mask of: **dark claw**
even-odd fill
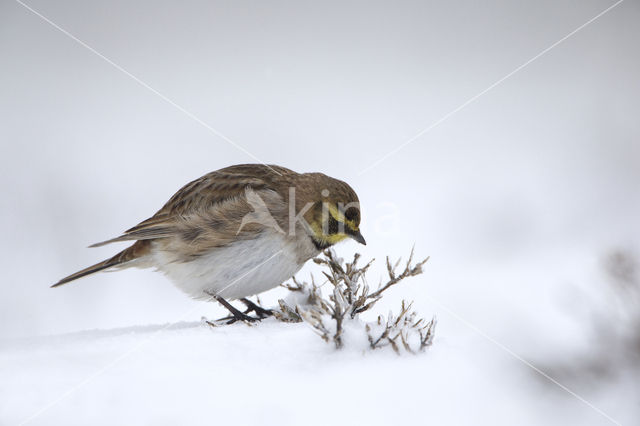
[[[217,321],[226,321],[225,325],[226,324],[232,324],[238,321],[251,322],[256,322],[261,320],[263,318],[249,316],[244,313],[240,312],[240,314],[238,315],[233,315],[221,318]]]
[[[255,312],[259,319],[263,319],[273,315],[273,310],[263,308],[246,298],[242,298],[241,300],[248,308],[244,311],[245,314],[251,312]]]
[[[206,293],[213,297],[231,313],[231,315],[226,317],[221,318],[212,323],[208,321],[209,325],[215,326],[215,323],[226,321],[226,324],[232,324],[238,321],[248,322],[249,323],[259,321],[264,318],[257,310],[258,317],[253,317],[246,314],[251,311],[242,312],[237,309],[223,298],[214,294]],[[260,309],[263,309],[255,305],[253,305]]]

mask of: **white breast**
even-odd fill
[[[206,254],[188,262],[179,262],[171,252],[155,250],[153,263],[184,292],[197,299],[207,299],[211,297],[209,293],[218,295],[226,299],[236,299],[250,296],[274,288],[293,276],[302,266],[296,254],[296,245],[282,234],[265,230],[257,239],[237,241],[228,246],[215,249]]]

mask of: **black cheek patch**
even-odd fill
[[[341,229],[340,230],[341,225],[340,224],[333,216],[329,216],[328,225],[328,234],[330,235],[334,235],[340,233]],[[342,228],[344,228],[344,225],[342,225]]]

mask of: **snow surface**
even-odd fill
[[[497,385],[494,376],[497,365],[488,365],[479,357],[470,357],[464,348],[440,338],[427,354],[398,356],[390,351],[366,352],[353,348],[338,352],[314,335],[306,325],[267,321],[251,328],[241,324],[215,329],[197,322],[77,333],[44,339],[24,341],[2,351],[1,424],[16,424],[54,402],[29,424],[207,424],[228,423],[235,419],[241,424],[325,424],[333,422],[363,424],[412,424],[432,418],[445,419],[451,424],[465,423],[470,419],[491,419],[499,423],[538,423],[545,417],[537,414],[534,406],[523,403],[523,391],[516,386]],[[500,400],[500,405],[486,403]]]
[[[55,336],[3,341],[0,347],[0,424],[53,424],[82,425],[145,424],[156,425],[237,423],[274,425],[325,424],[428,424],[435,418],[439,424],[613,424],[609,420],[578,400],[549,384],[507,353],[476,333],[451,338],[445,326],[437,331],[434,345],[424,353],[397,355],[389,349],[368,351],[363,336],[346,333],[347,348],[338,351],[318,338],[306,324],[286,324],[269,319],[256,326],[240,324],[213,328],[202,322],[182,322],[105,330],[94,330]],[[613,387],[623,399],[597,398],[603,409],[615,411],[618,420],[633,424],[634,412],[623,392],[635,389],[633,382]]]
[[[613,1],[540,1],[372,2],[199,2],[32,0],[26,3],[265,162],[279,164],[301,172],[320,171],[350,183],[360,196],[366,247],[345,243],[336,252],[347,259],[354,249],[377,261],[371,269],[372,285],[383,271],[383,256],[405,256],[415,242],[417,259],[430,255],[424,274],[391,291],[376,307],[384,314],[406,298],[423,317],[438,316],[434,345],[425,354],[397,356],[390,351],[364,352],[360,335],[338,353],[303,324],[283,324],[268,320],[253,328],[240,324],[212,330],[197,320],[225,314],[216,304],[191,301],[160,274],[135,270],[102,274],[53,290],[48,286],[63,276],[113,255],[120,247],[85,249],[87,245],[116,235],[150,216],[182,185],[212,170],[254,160],[14,1],[0,2],[0,204],[0,260],[0,424],[68,425],[159,424],[485,424],[612,425],[605,416],[532,370],[508,351],[546,371],[563,364],[575,365],[582,355],[616,350],[592,332],[592,310],[615,311],[618,307],[602,298],[601,259],[616,248],[640,252],[640,84],[640,2],[623,2],[451,116],[451,112],[607,8]],[[559,381],[622,424],[640,424],[638,366],[609,379]],[[403,143],[434,123],[441,123],[398,151]],[[270,306],[283,292],[278,290],[260,296]],[[298,275],[305,279],[314,268],[309,264]],[[393,151],[371,171],[359,173]]]

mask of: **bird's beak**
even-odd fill
[[[359,243],[366,245],[366,241],[362,235],[359,230],[349,234],[350,237]]]

